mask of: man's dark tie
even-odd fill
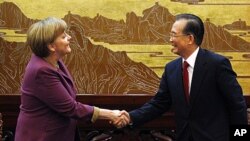
[[[188,69],[189,64],[185,61],[184,60],[183,67],[183,78],[184,90],[187,102],[189,103],[189,77],[187,67]]]

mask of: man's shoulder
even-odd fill
[[[203,57],[209,59],[210,61],[214,60],[214,61],[218,60],[217,61],[226,59],[227,57],[215,52],[205,49],[201,49],[201,52],[200,57],[203,58]]]
[[[182,62],[182,58],[181,57],[177,57],[177,58],[173,60],[166,64],[166,66],[170,66],[168,65],[172,66],[170,65],[175,65],[179,63],[181,60]]]

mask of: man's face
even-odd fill
[[[181,19],[177,21],[173,24],[170,35],[170,39],[171,45],[174,47],[170,50],[174,53],[179,55],[183,57],[188,46],[188,35],[184,34],[183,31],[184,27],[186,26],[187,20],[183,19]]]

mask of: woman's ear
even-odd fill
[[[55,50],[55,45],[54,47],[53,43],[51,43],[47,45],[48,48],[50,52],[54,52]]]

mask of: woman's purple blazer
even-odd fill
[[[58,61],[59,69],[53,68],[51,65],[41,58],[33,54],[26,68],[21,88],[21,100],[20,111],[18,119],[17,124],[15,135],[15,141],[74,141],[76,129],[77,121],[79,119],[90,121],[93,113],[93,106],[86,105],[78,102],[75,100],[76,96],[76,89],[72,79],[67,69],[62,61]]]

